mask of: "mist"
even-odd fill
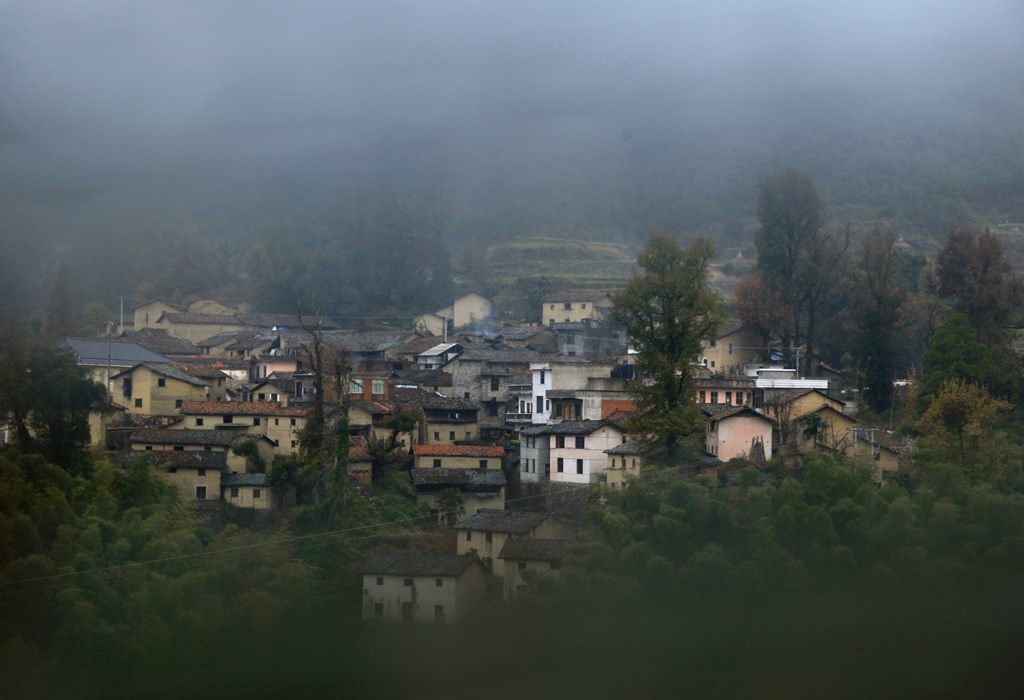
[[[811,170],[829,204],[865,206],[911,233],[938,235],[976,210],[939,205],[927,216],[909,204],[926,187],[949,187],[1006,190],[979,208],[995,216],[1024,215],[1020,198],[1024,67],[1020,59],[1024,7],[1012,0],[966,3],[870,2],[832,6],[808,1],[695,3],[522,3],[479,6],[465,3],[189,2],[131,3],[111,0],[87,4],[11,2],[0,7],[0,212],[0,307],[33,311],[43,306],[57,263],[70,260],[82,300],[129,293],[150,272],[127,270],[154,240],[183,233],[244,240],[271,222],[285,222],[310,236],[330,236],[354,201],[383,188],[401,198],[429,194],[443,203],[446,245],[522,235],[577,235],[634,240],[655,226],[690,233],[700,230],[736,245],[749,233],[757,172],[793,164]],[[986,170],[997,157],[1007,161],[995,175]]]

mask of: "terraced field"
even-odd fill
[[[621,289],[633,273],[635,254],[626,247],[613,244],[546,238],[519,239],[508,244],[494,246],[489,249],[486,260],[490,279],[503,284],[543,277],[565,289],[604,291]]]

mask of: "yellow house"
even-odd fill
[[[620,490],[625,488],[630,478],[638,477],[642,470],[648,463],[648,459],[656,445],[656,441],[650,438],[636,438],[604,451],[608,455],[607,478],[607,486],[616,490]]]
[[[112,388],[115,399],[126,406],[128,413],[152,416],[177,416],[185,402],[206,400],[209,396],[211,388],[209,383],[184,371],[179,367],[171,364],[146,362],[139,364],[112,377]]]
[[[180,409],[183,420],[182,428],[186,430],[209,430],[238,431],[264,435],[275,444],[275,454],[288,456],[296,454],[299,448],[299,437],[311,408],[304,406],[283,406],[274,402],[223,402],[197,401],[184,403]]]
[[[541,311],[541,322],[551,326],[556,323],[579,322],[585,319],[603,319],[608,311],[612,308],[611,295],[606,292],[589,293],[573,292],[563,292],[552,295],[543,301]]]
[[[763,350],[760,346],[762,341],[758,334],[743,323],[731,323],[721,326],[715,338],[704,339],[700,363],[713,373],[737,376],[744,374],[746,365],[754,361]]]
[[[414,445],[412,451],[417,469],[441,468],[452,469],[501,469],[505,452],[503,446],[445,445]]]
[[[450,555],[406,552],[402,553],[377,553],[362,567],[363,579],[362,615],[364,619],[375,619],[396,622],[420,622],[453,624],[463,619],[485,600],[487,587],[485,570],[473,555]]]
[[[235,506],[258,509],[274,509],[294,505],[295,501],[294,489],[290,487],[288,493],[283,497],[276,493],[270,486],[265,473],[226,474],[221,480],[222,494],[222,500]]]
[[[236,331],[247,330],[248,326],[233,315],[221,314],[204,314],[164,312],[156,320],[155,327],[165,329],[171,336],[188,339],[194,343],[198,343],[215,335],[229,331]]]
[[[845,403],[818,389],[799,389],[780,393],[764,398],[764,414],[775,422],[778,434],[774,441],[777,445],[788,441],[792,437],[794,420],[824,405],[829,407],[841,413]]]
[[[424,469],[412,469],[410,473],[413,485],[417,492],[417,501],[428,505],[433,515],[437,516],[441,492],[453,488],[458,490],[463,500],[463,513],[451,514],[451,518],[457,522],[474,515],[482,509],[503,510],[505,506],[505,490],[507,483],[503,470],[497,469],[461,469],[428,468]]]
[[[188,313],[187,307],[172,303],[162,299],[158,299],[140,304],[134,307],[134,322],[133,326],[135,330],[146,328],[154,327],[158,319],[165,313]]]
[[[161,471],[166,480],[179,487],[184,498],[200,501],[219,500],[221,495],[221,480],[226,468],[226,453],[222,452],[187,450],[189,451],[160,450],[158,451],[123,451],[112,453],[111,460],[116,464],[127,465],[129,461],[143,455],[150,465]]]
[[[129,439],[132,449],[136,451],[173,452],[208,452],[224,454],[226,468],[229,473],[246,473],[251,471],[251,458],[243,455],[235,455],[232,449],[245,442],[252,441],[256,443],[261,458],[268,465],[273,461],[273,445],[264,435],[240,434],[229,431],[207,430],[159,429],[143,428],[133,431]]]
[[[508,538],[513,537],[532,539],[576,539],[576,529],[550,513],[540,513],[483,509],[452,527],[457,531],[457,550],[459,554],[474,553],[480,557],[486,567],[499,577],[505,577],[504,560],[497,558]]]
[[[557,574],[561,569],[563,560],[567,557],[569,547],[574,541],[566,539],[523,539],[511,537],[507,539],[497,558],[504,561],[504,600],[513,601],[519,592],[526,587],[527,583],[523,576],[526,571],[532,571],[541,574]]]
[[[844,414],[830,405],[824,404],[798,417],[793,421],[790,439],[795,439],[801,453],[812,449],[837,453],[843,455],[852,454],[853,441],[851,429],[857,424],[857,420]],[[820,416],[819,425],[811,428],[811,416]]]

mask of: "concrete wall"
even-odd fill
[[[752,441],[756,439],[763,440],[766,461],[772,457],[772,438],[773,426],[770,420],[756,417],[745,412],[745,415],[731,416],[710,424],[712,428],[709,434],[708,451],[724,461],[739,457],[749,457]]]
[[[207,387],[203,387],[160,375],[145,367],[139,367],[129,373],[118,377],[113,388],[115,401],[125,406],[130,414],[157,416],[177,415],[180,411],[176,404],[180,401],[207,401],[208,394]],[[130,377],[131,393],[130,397],[125,394],[125,381]],[[159,379],[164,379],[164,387],[159,386]]]
[[[576,435],[551,436],[550,458],[551,466],[550,480],[554,482],[587,484],[596,483],[605,472],[608,465],[608,455],[603,451],[622,444],[623,436],[619,429],[606,425],[583,437],[585,446],[581,449],[576,448]],[[564,437],[564,448],[557,447],[557,437]],[[560,457],[563,461],[563,472],[558,472],[558,461]],[[580,471],[577,460],[582,460],[582,471]]]
[[[419,622],[452,624],[464,618],[485,599],[486,591],[486,579],[481,567],[473,565],[457,578],[453,577],[405,576],[366,574],[363,578],[363,619],[380,618],[399,623],[403,618],[403,605],[408,604],[412,621]],[[380,615],[375,612],[380,604]],[[438,617],[438,605],[442,615]],[[413,585],[405,585],[407,580]]]

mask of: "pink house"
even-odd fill
[[[734,458],[742,458],[754,461],[766,461],[772,457],[772,437],[773,421],[748,406],[731,406],[720,404],[705,404],[700,407],[709,416],[704,449],[724,462]]]

